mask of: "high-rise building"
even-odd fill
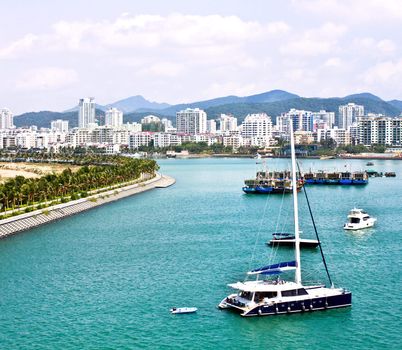
[[[95,101],[93,97],[88,97],[90,98],[83,98],[79,100],[79,104],[78,123],[79,128],[87,128],[87,127],[95,125]]]
[[[272,136],[272,124],[271,117],[264,113],[260,113],[258,114],[250,114],[246,116],[242,124],[242,128],[241,135],[244,137],[265,137],[271,140]]]
[[[192,109],[188,108],[185,110],[183,110],[176,113],[176,127],[178,133],[195,134],[201,134],[206,133],[207,129],[207,116],[206,112],[198,108]]]
[[[393,146],[402,146],[402,117],[396,118],[387,117],[381,116],[372,115],[368,116],[357,117],[357,143],[368,146],[374,144],[379,144]]]
[[[1,109],[0,110],[0,129],[9,129],[14,128],[13,119],[13,114],[9,109],[5,108]]]
[[[122,126],[123,122],[123,112],[119,110],[116,108],[109,108],[105,113],[105,126],[118,127]]]
[[[357,118],[357,117],[365,115],[364,114],[364,106],[360,105],[356,105],[355,103],[348,103],[347,105],[343,105],[339,106],[338,125],[340,128],[347,129],[354,123],[356,122]]]
[[[220,132],[223,133],[232,131],[236,131],[238,126],[237,123],[237,118],[232,116],[233,115],[221,114],[219,120],[218,119],[220,126]]]
[[[58,119],[59,120],[55,120],[51,121],[51,130],[54,131],[64,132],[68,132],[69,126],[69,122],[68,120],[64,120]]]
[[[216,121],[213,119],[209,120],[207,120],[207,132],[211,134],[216,134]]]

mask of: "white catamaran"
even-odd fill
[[[296,186],[293,186],[294,228],[295,260],[266,266],[250,271],[246,274],[256,276],[255,280],[229,284],[229,286],[238,292],[229,295],[220,302],[219,307],[223,309],[231,309],[238,312],[243,316],[266,316],[280,314],[306,312],[351,306],[352,293],[342,288],[335,288],[332,283],[329,274],[328,275],[331,286],[327,287],[322,284],[309,286],[302,284],[300,257],[300,237],[298,211],[298,197]],[[290,122],[291,143],[292,177],[294,182],[296,178],[296,164],[294,138],[292,121]],[[278,275],[289,270],[295,270],[295,277],[294,281],[281,280],[278,276],[275,280],[266,276]],[[325,259],[324,264],[326,268]]]

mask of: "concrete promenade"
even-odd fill
[[[80,199],[60,204],[11,217],[6,219],[0,220],[0,239],[19,232],[28,230],[35,227],[79,213],[83,211],[139,193],[156,188],[164,188],[174,184],[176,180],[168,176],[157,173],[155,177],[144,182],[119,188],[93,195]]]

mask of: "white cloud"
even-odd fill
[[[371,67],[364,73],[363,78],[366,83],[371,84],[391,83],[393,80],[394,82],[398,81],[398,84],[402,79],[402,59],[395,61],[387,61],[379,63]]]
[[[395,52],[396,48],[396,47],[395,43],[391,40],[387,39],[383,39],[385,40],[382,40],[377,43],[377,48],[382,52],[386,54],[390,54]]]
[[[316,28],[303,31],[290,41],[281,45],[280,50],[281,53],[286,55],[293,54],[307,56],[316,56],[333,52],[339,50],[339,38],[343,36],[347,32],[347,28],[345,25],[330,23],[326,23],[323,25]]]
[[[390,20],[397,21],[402,19],[402,8],[400,0],[352,0],[348,1],[332,0],[292,0],[292,5],[300,11],[339,18],[345,22],[358,24],[364,22],[382,22]]]
[[[342,62],[342,60],[338,57],[332,57],[328,59],[327,59],[324,64],[325,67],[337,67],[341,66]]]
[[[22,75],[16,83],[16,88],[22,90],[37,90],[35,89],[45,90],[56,89],[68,86],[77,82],[78,82],[78,75],[75,70],[71,69],[66,69],[55,67],[46,67],[30,70],[22,74]]]
[[[7,46],[3,48],[0,48],[0,59],[9,58],[13,58],[21,54],[23,54],[33,48],[36,43],[39,39],[39,37],[33,34],[30,33],[19,39]]]

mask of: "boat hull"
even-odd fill
[[[260,316],[272,316],[284,314],[301,313],[306,312],[319,311],[338,308],[350,307],[352,302],[352,292],[343,292],[345,293],[326,297],[318,297],[308,298],[301,300],[288,301],[278,302],[272,305],[259,305],[252,309],[245,311],[241,308],[233,307],[220,307],[223,308],[230,308],[230,309],[240,313],[243,317]]]

